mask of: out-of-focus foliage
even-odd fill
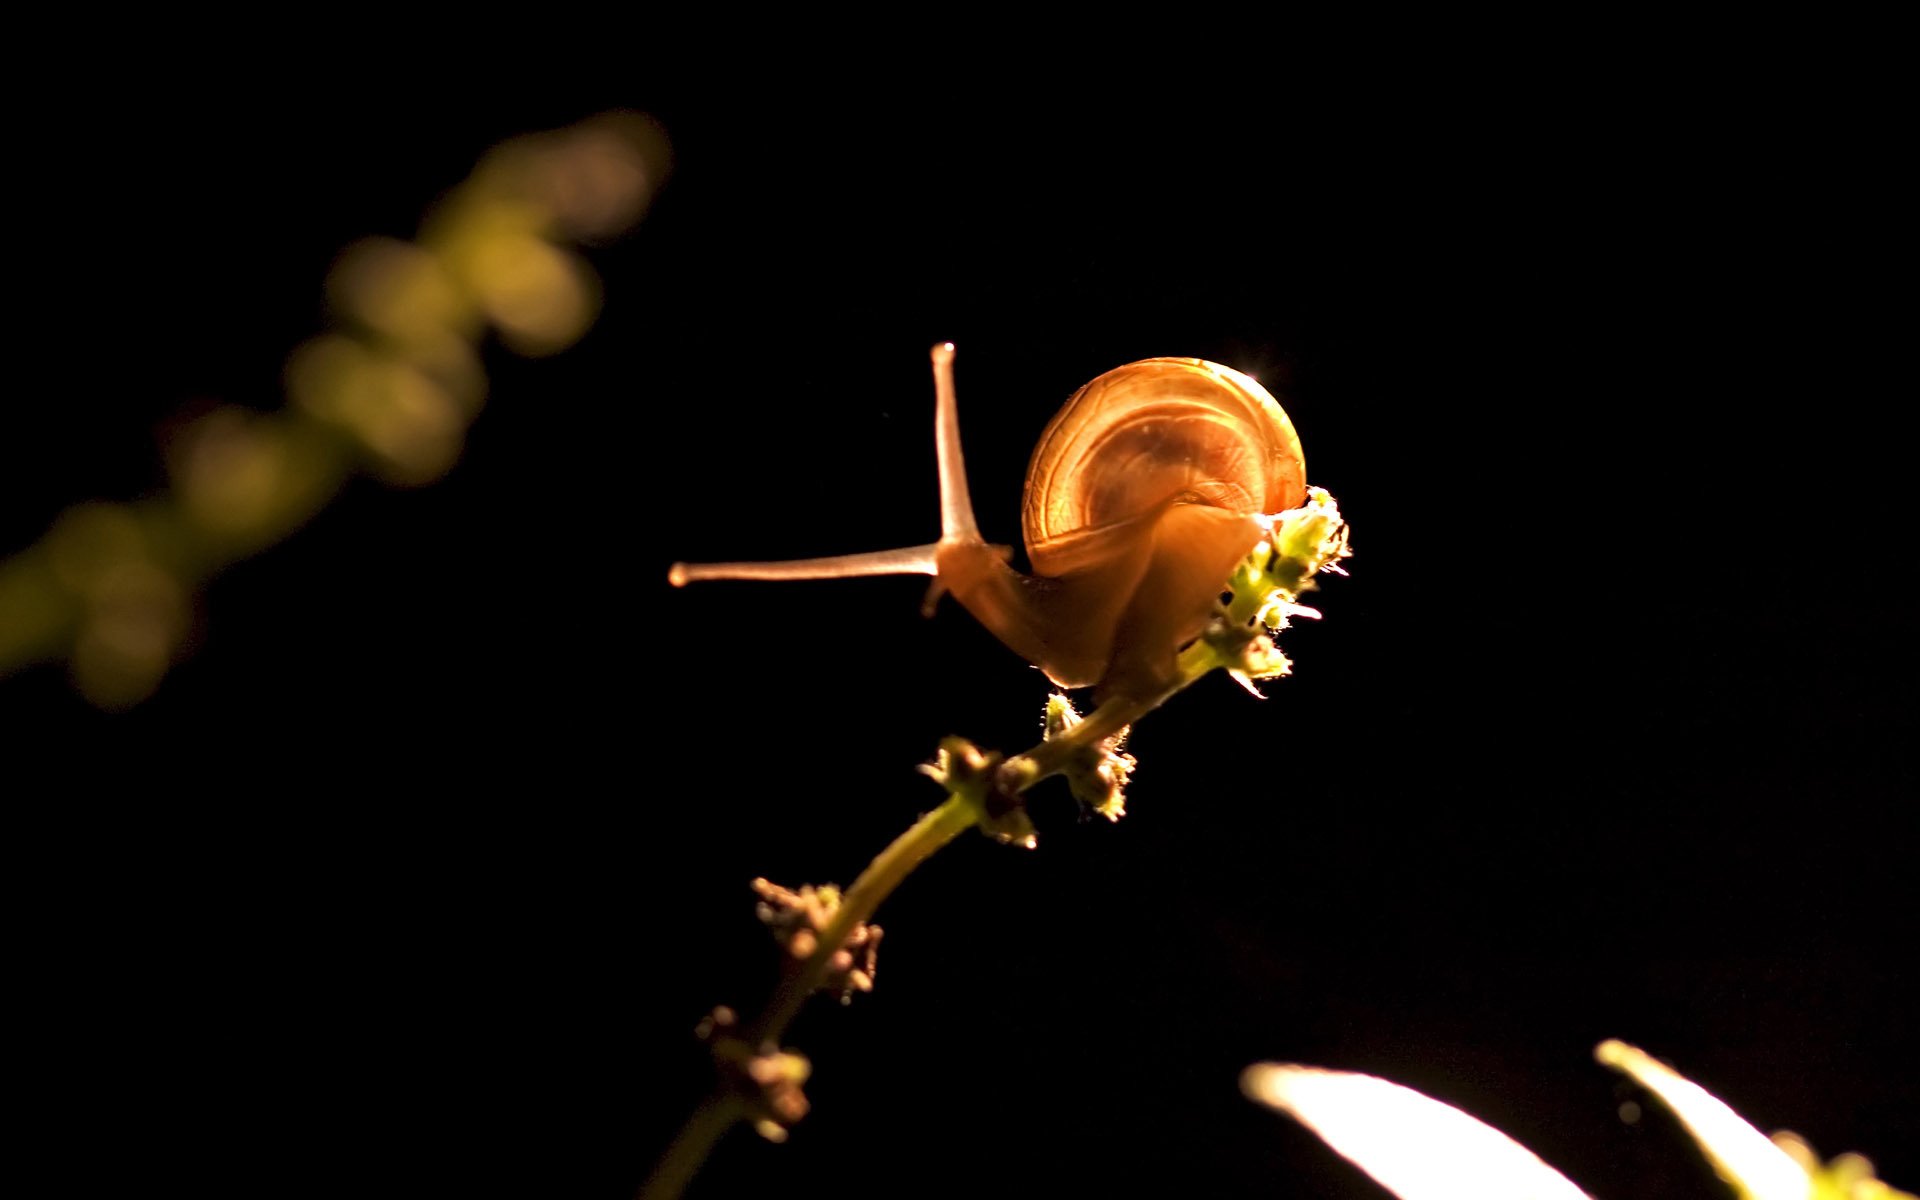
[[[669,165],[666,137],[651,118],[621,111],[498,145],[426,216],[416,242],[371,237],[342,251],[325,282],[337,326],[295,349],[285,365],[287,404],[271,414],[228,405],[186,421],[166,448],[170,490],[132,503],[86,502],[64,511],[41,540],[0,564],[0,676],[32,663],[64,659],[79,693],[103,709],[128,708],[150,695],[185,648],[196,592],[217,571],[288,536],[321,509],[357,471],[399,486],[421,486],[441,478],[457,460],[488,389],[477,346],[491,328],[511,351],[530,356],[556,354],[580,338],[598,314],[600,291],[593,269],[566,244],[607,240],[637,223]]]

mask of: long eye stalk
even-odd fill
[[[803,580],[903,574],[937,575],[936,555],[940,542],[883,551],[805,559],[764,562],[673,563],[667,579],[675,587],[706,580]],[[960,442],[952,361],[956,351],[952,343],[942,343],[931,350],[936,390],[936,444],[941,495],[942,543],[979,542],[979,537],[970,502]]]
[[[955,349],[952,343],[942,343],[931,350],[936,390],[936,444],[941,502],[942,540],[950,543],[980,540],[971,504],[960,438],[953,368]]]

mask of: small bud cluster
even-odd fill
[[[1256,695],[1260,694],[1253,681],[1287,674],[1291,665],[1271,636],[1286,628],[1291,617],[1319,618],[1318,610],[1296,603],[1301,595],[1315,586],[1314,578],[1321,570],[1344,574],[1339,561],[1351,555],[1347,528],[1331,495],[1322,489],[1311,488],[1305,505],[1265,519],[1269,535],[1254,547],[1227,584],[1228,602],[1202,637],[1226,665],[1230,675]]]
[[[1131,727],[1125,727],[1113,736],[1088,745],[1077,753],[1062,769],[1073,794],[1089,811],[1115,822],[1125,815],[1125,788],[1137,763],[1133,756],[1119,751]],[[1066,696],[1056,693],[1048,698],[1043,724],[1045,741],[1053,741],[1081,722],[1081,717]]]
[[[743,1106],[756,1131],[771,1142],[784,1142],[791,1126],[807,1114],[810,1106],[801,1086],[809,1076],[811,1068],[806,1056],[765,1043],[756,1048],[734,1032],[739,1020],[731,1008],[718,1007],[696,1027],[697,1036],[709,1044],[715,1064],[726,1088]]]
[[[1004,787],[999,770],[1003,757],[1000,753],[983,751],[964,738],[951,737],[943,739],[933,762],[921,766],[919,770],[952,793],[978,808],[983,815],[977,826],[981,831],[1001,842],[1030,849],[1037,845],[1037,833],[1018,794]]]
[[[805,962],[817,952],[821,938],[841,906],[842,894],[835,885],[804,885],[795,892],[759,877],[751,885],[761,899],[755,914],[796,962]],[[854,992],[871,992],[877,971],[877,952],[883,932],[879,926],[861,922],[852,927],[842,945],[831,956],[820,989],[839,993],[843,1003],[850,1003]]]

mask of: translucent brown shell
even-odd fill
[[[1030,461],[1023,501],[1023,536],[1036,574],[1059,575],[1061,547],[1093,531],[1125,523],[1174,499],[1242,513],[1276,513],[1305,501],[1304,456],[1291,422],[1276,400],[1254,379],[1230,368],[1195,358],[1153,358],[1130,363],[1106,373],[1080,388],[1045,428]]]
[[[1030,462],[1023,503],[1023,530],[1033,574],[1011,569],[1006,550],[981,540],[972,512],[960,447],[950,344],[933,348],[942,521],[940,542],[898,550],[780,563],[675,564],[669,576],[675,584],[715,578],[790,579],[919,572],[937,577],[928,603],[949,591],[1001,640],[1063,687],[1098,685],[1103,692],[1152,690],[1170,680],[1177,650],[1201,631],[1228,576],[1264,533],[1257,517],[1294,508],[1305,501],[1304,459],[1296,433],[1280,405],[1256,380],[1230,368],[1194,358],[1150,358],[1115,368],[1079,389],[1047,426]]]

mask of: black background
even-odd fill
[[[940,794],[912,770],[948,732],[1013,751],[1035,740],[1044,681],[951,606],[922,622],[915,580],[667,589],[674,558],[790,557],[925,542],[937,532],[926,347],[953,339],[973,493],[988,537],[1012,542],[1025,457],[1056,405],[1085,379],[1137,357],[1194,354],[1255,372],[1279,395],[1354,529],[1352,573],[1319,593],[1326,620],[1287,635],[1297,672],[1260,703],[1211,678],[1142,723],[1128,819],[1081,824],[1062,790],[1035,793],[1038,851],[963,838],[887,903],[879,989],[847,1009],[817,1001],[788,1038],[815,1060],[814,1111],[783,1148],[733,1134],[691,1194],[977,1194],[1380,1195],[1306,1133],[1240,1099],[1237,1071],[1268,1058],[1377,1073],[1460,1105],[1519,1138],[1599,1197],[1713,1195],[1714,1183],[1662,1114],[1622,1123],[1623,1088],[1589,1053],[1615,1035],[1668,1059],[1759,1124],[1872,1155],[1894,1183],[1916,1184],[1914,704],[1905,584],[1911,541],[1892,290],[1909,278],[1874,72],[1831,61],[1812,79],[1786,59],[1726,64],[1399,78],[1383,68],[1241,104],[1183,87],[1053,106],[910,101],[882,87],[648,90],[639,71],[585,70],[560,90],[499,71],[424,98],[337,76],[205,69],[107,89],[87,120],[29,127],[13,147],[21,249],[1,550],[26,546],[67,503],[162,485],[154,429],[204,397],[272,407],[286,351],[324,323],[318,285],[336,249],[365,233],[399,234],[494,141],[620,105],[654,111],[675,143],[675,173],[634,235],[590,255],[606,282],[605,315],[580,347],[536,364],[490,349],[492,396],[450,478],[418,492],[356,482],[312,525],[212,585],[192,656],[136,711],[95,715],[49,666],[0,683],[8,782],[13,1085],[25,1146],[92,1190],[115,1178],[221,1193],[627,1195],[704,1087],[693,1023],[715,1003],[755,1009],[777,970],[746,881],[844,882]]]

